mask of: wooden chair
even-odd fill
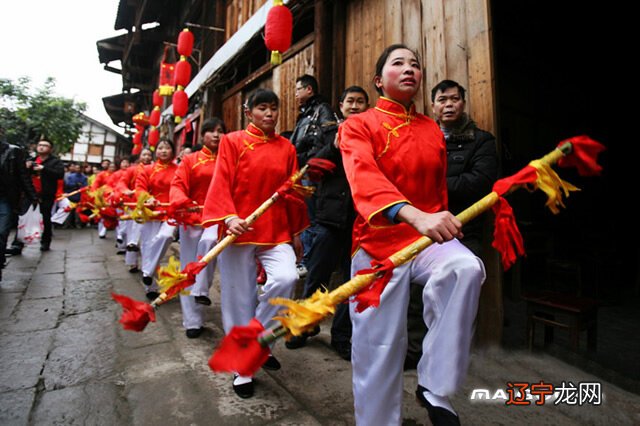
[[[598,304],[596,300],[555,292],[546,291],[539,293],[524,295],[523,299],[527,301],[527,333],[529,349],[533,349],[536,322],[544,325],[544,339],[545,345],[552,342],[554,338],[554,328],[561,328],[569,331],[571,348],[577,352],[579,348],[580,332],[587,330],[587,347],[589,351],[595,351],[597,339],[597,320]]]

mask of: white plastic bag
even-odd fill
[[[64,198],[58,202],[54,205],[57,209],[52,215],[52,220],[51,218],[52,223],[57,223],[55,224],[63,225],[66,220],[69,216],[71,211],[70,207],[72,203],[66,198]]]
[[[31,244],[39,242],[41,238],[43,230],[43,223],[42,216],[40,212],[40,208],[37,204],[34,208],[33,204],[24,215],[19,216],[17,232],[17,236],[19,240],[26,244]]]

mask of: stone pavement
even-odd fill
[[[280,342],[273,351],[284,367],[279,371],[257,373],[255,397],[244,401],[233,394],[230,375],[212,374],[206,362],[223,335],[221,324],[216,283],[212,292],[213,305],[208,311],[205,333],[199,339],[187,339],[182,328],[179,301],[173,301],[159,308],[158,320],[141,333],[124,331],[117,321],[121,309],[109,298],[112,291],[143,300],[143,290],[139,275],[128,274],[121,256],[116,255],[112,231],[106,240],[98,240],[96,230],[56,230],[51,252],[41,253],[34,247],[27,247],[21,256],[10,258],[0,288],[0,425],[350,425],[354,424],[350,364],[337,356],[329,347],[329,325],[303,349],[289,351]],[[464,424],[558,424],[567,425],[604,424],[627,425],[640,424],[640,396],[627,392],[592,375],[547,355],[495,350],[474,351],[467,384],[452,400]],[[507,382],[541,382],[558,385],[562,382],[601,382],[603,403],[576,405],[547,403],[543,406],[506,406],[503,401],[470,401],[473,388],[487,389],[491,394],[507,388]],[[414,370],[405,373],[404,425],[429,425],[426,413],[415,401],[414,392],[417,381]]]

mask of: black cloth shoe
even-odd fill
[[[209,297],[205,296],[195,296],[195,301],[196,303],[208,306],[212,304],[212,303]]]
[[[186,331],[186,335],[187,337],[192,339],[197,338],[203,333],[204,329],[205,328],[201,327],[199,328],[191,329],[187,329]]]
[[[288,349],[297,349],[305,346],[308,337],[304,334],[303,335],[297,336],[292,336],[289,340],[285,342],[285,347]]]
[[[152,277],[144,276],[143,276],[142,280],[144,285],[147,286],[148,286],[152,285],[153,281]]]
[[[281,365],[279,361],[272,355],[269,355],[269,356],[266,361],[263,365],[262,368],[266,369],[264,370],[268,370],[275,371],[281,369]]]
[[[335,341],[331,340],[331,345],[342,359],[349,361],[351,360],[351,342],[347,341]]]
[[[49,251],[50,249],[50,245],[48,244],[42,244],[40,247],[40,251],[44,252],[45,251]]]
[[[149,301],[153,301],[160,295],[158,292],[154,291],[150,291],[146,293],[146,297]]]
[[[123,255],[127,252],[123,249],[119,250],[117,250],[116,254],[121,255]]]
[[[233,387],[234,392],[240,397],[244,399],[252,397],[254,394],[254,385],[253,380],[247,383],[236,385],[234,382]],[[234,374],[234,381],[239,376]]]
[[[139,272],[139,268],[136,266],[134,266],[129,269],[130,274],[131,273],[135,273]]]
[[[287,341],[285,343],[286,348],[291,349],[297,349],[305,346],[308,338],[318,335],[320,332],[320,326],[315,326],[310,332],[306,332],[298,336],[293,336]]]
[[[14,246],[12,246],[10,247],[5,249],[5,254],[14,256],[21,255],[22,248]]]
[[[418,386],[416,392],[416,396],[420,404],[427,409],[430,420],[434,426],[460,426],[459,416],[442,407],[434,406],[425,398],[424,393],[427,389],[419,385]]]

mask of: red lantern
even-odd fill
[[[149,124],[149,117],[147,116],[142,112],[135,114],[132,118],[132,120],[135,124],[137,130],[139,125],[143,128]]]
[[[174,86],[181,86],[185,87],[188,85],[191,75],[191,70],[192,72],[191,66],[187,59],[183,56],[179,62],[176,65],[174,76]]]
[[[149,118],[149,124],[153,126],[158,126],[160,122],[160,118],[161,112],[159,107],[154,107]]]
[[[159,140],[159,132],[158,128],[154,127],[152,127],[149,132],[148,137],[148,142],[151,150],[153,151]]]
[[[142,135],[144,135],[140,132],[137,132],[133,137],[133,144],[136,145],[142,145]]]
[[[175,63],[166,62],[168,47],[165,47],[162,59],[160,68],[159,83],[159,96],[171,96],[174,90],[173,84]]]
[[[192,53],[194,42],[194,37],[193,33],[189,31],[190,30],[186,28],[179,34],[177,46],[178,53],[182,56],[189,57]]]
[[[142,149],[143,148],[141,144],[134,144],[134,146],[131,153],[133,155],[138,155],[141,153]]]
[[[163,100],[160,94],[158,89],[156,89],[153,93],[153,100],[152,102],[154,107],[156,107],[161,108],[163,104]]]
[[[269,10],[265,26],[265,45],[271,52],[271,63],[275,65],[282,63],[282,55],[291,45],[293,21],[293,17],[290,10],[282,4],[282,0],[274,0],[274,6]]]
[[[182,86],[178,86],[177,90],[173,93],[173,110],[175,117],[175,122],[178,123],[181,121],[181,117],[185,116],[188,112],[189,100],[187,95]]]

